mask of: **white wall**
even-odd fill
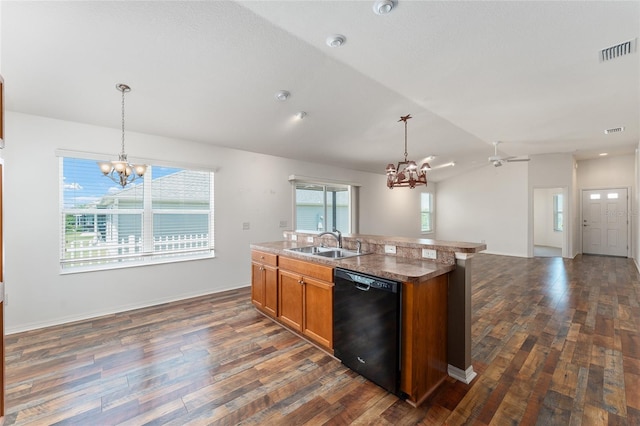
[[[634,177],[635,189],[631,191],[635,197],[632,203],[633,209],[631,222],[632,224],[632,253],[637,269],[640,270],[640,219],[639,221],[640,204],[640,141],[638,147],[635,151],[634,172]]]
[[[280,220],[286,220],[290,228],[292,216],[292,191],[287,177],[292,174],[361,183],[361,233],[385,235],[414,236],[419,232],[419,191],[404,189],[387,190],[384,176],[347,170],[218,147],[187,141],[127,132],[127,152],[130,158],[138,157],[220,167],[215,179],[216,258],[204,260],[85,273],[59,275],[58,162],[55,151],[61,149],[116,155],[119,150],[120,130],[111,129],[9,112],[6,117],[7,143],[5,150],[5,278],[8,301],[6,308],[6,328],[9,333],[249,285],[250,281],[249,243],[283,239]],[[242,222],[250,222],[250,231],[242,231]],[[246,171],[238,174],[239,167]]]
[[[437,187],[435,183],[429,182],[427,187],[418,187],[413,189],[405,188],[395,188],[391,190],[386,187],[386,175],[372,175],[372,184],[366,187],[361,188],[360,217],[360,233],[365,234],[390,235],[414,238],[434,238],[435,234],[421,234],[420,209],[420,194],[425,191],[435,193]],[[436,219],[436,229],[438,224]]]
[[[571,154],[547,154],[531,156],[528,179],[528,186],[531,200],[533,200],[533,195],[536,188],[548,188],[557,187],[562,188],[564,196],[564,209],[565,227],[562,237],[566,242],[566,247],[563,247],[563,257],[574,257],[577,252],[576,231],[578,222],[574,174],[575,170],[575,162]],[[533,256],[534,228],[533,213],[534,203],[531,202],[529,213],[531,219],[529,225],[528,257]]]
[[[555,195],[562,194],[562,188],[534,188],[533,206],[534,212],[533,218],[534,224],[534,245],[538,245],[562,248],[563,240],[563,232],[554,231],[554,222],[553,218],[554,208],[553,200]]]
[[[634,178],[635,156],[632,154],[620,156],[609,156],[596,159],[578,161],[577,176],[579,189],[591,189],[621,187],[634,187]]]
[[[467,173],[438,182],[436,198],[438,213],[436,225],[436,238],[442,240],[451,240],[477,242],[487,242],[487,253],[521,256],[527,256],[528,232],[528,196],[527,185],[528,163],[512,163],[497,168],[487,165]]]

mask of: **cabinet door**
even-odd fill
[[[264,280],[264,305],[263,307],[266,313],[274,317],[277,317],[278,295],[278,277],[277,268],[268,266],[264,266],[263,274]]]
[[[279,300],[279,304],[278,317],[280,321],[298,331],[302,331],[303,315],[303,283],[301,275],[292,273],[287,271],[279,270],[279,283],[278,281],[279,290],[278,294]]]
[[[265,305],[265,300],[264,269],[263,265],[255,262],[252,262],[251,266],[252,268],[251,272],[252,276],[251,280],[252,284],[252,289],[251,293],[252,301],[255,306],[263,309]]]
[[[333,349],[333,284],[311,278],[304,277],[305,286],[304,303],[304,313],[303,334],[304,334],[318,343],[330,349]]]

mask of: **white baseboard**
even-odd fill
[[[449,376],[453,378],[466,384],[470,384],[471,382],[478,374],[474,372],[472,364],[465,370],[463,370],[451,365],[448,365],[448,372]]]

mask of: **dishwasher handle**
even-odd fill
[[[364,291],[368,291],[371,289],[395,293],[400,292],[401,283],[378,277],[376,277],[345,269],[335,268],[334,273],[335,283],[342,282],[352,284],[359,290]]]
[[[370,287],[371,288],[370,284],[365,284],[355,283],[355,288],[362,291],[369,291]]]

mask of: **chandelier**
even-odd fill
[[[117,84],[116,89],[122,93],[122,113],[121,118],[122,128],[121,151],[117,161],[103,162],[98,162],[99,167],[104,175],[123,187],[133,182],[137,179],[142,177],[146,171],[147,166],[142,164],[138,165],[129,164],[125,150],[125,114],[124,110],[125,100],[125,93],[130,92],[131,88],[125,84]]]
[[[399,121],[404,121],[405,133],[405,142],[404,161],[398,162],[397,167],[392,164],[388,164],[386,168],[387,180],[387,184],[388,188],[392,189],[395,187],[408,187],[413,189],[417,185],[427,185],[426,171],[431,169],[430,165],[425,162],[418,170],[416,163],[407,159],[408,154],[407,149],[407,120],[412,118],[409,114],[401,117]]]

